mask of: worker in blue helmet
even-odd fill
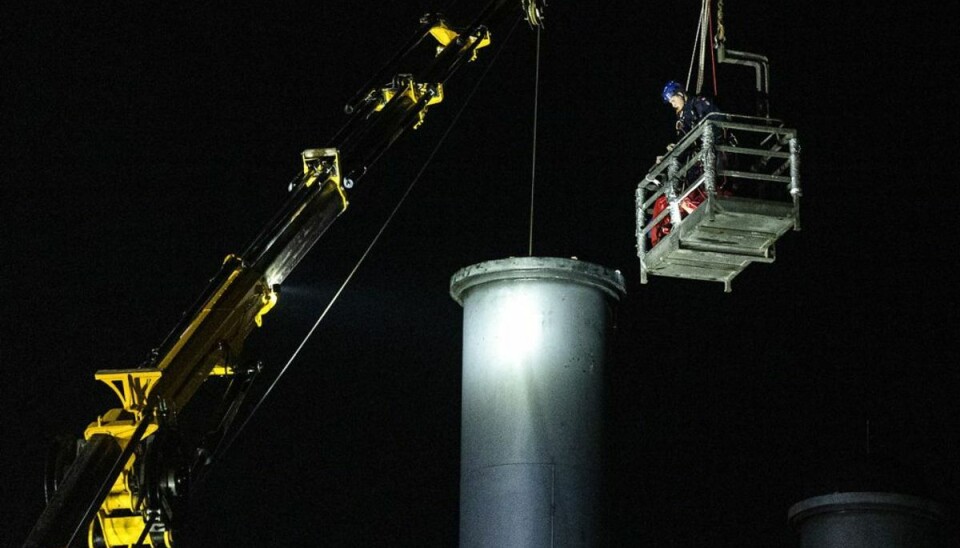
[[[677,116],[676,129],[678,138],[683,137],[702,120],[710,114],[720,111],[714,102],[704,96],[696,96],[690,99],[679,82],[669,80],[663,89],[662,95],[663,101],[673,107]]]
[[[662,93],[663,101],[673,107],[677,115],[676,130],[678,140],[687,134],[702,120],[712,113],[720,113],[719,109],[714,102],[705,97],[697,96],[689,98],[682,85],[675,81],[669,81],[664,87]],[[706,194],[701,187],[687,194],[680,202],[679,206],[683,217],[692,212],[706,199]],[[656,245],[659,240],[671,232],[671,222],[669,216],[661,220],[650,234],[651,246]],[[653,212],[654,217],[658,216],[667,206],[667,196],[659,196],[654,205]],[[698,166],[694,166],[687,173],[684,185],[697,179],[702,169]],[[696,154],[696,147],[688,149],[688,154]],[[674,144],[667,145],[667,152],[673,150]],[[720,192],[727,194],[722,182]],[[725,141],[726,135],[721,135],[720,141]],[[663,155],[657,158],[658,163],[662,160]],[[720,157],[721,162],[726,161]]]

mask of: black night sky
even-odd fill
[[[788,233],[777,246],[776,263],[748,267],[726,295],[721,284],[656,278],[641,286],[634,237],[634,188],[672,137],[673,114],[658,97],[665,80],[686,80],[700,2],[611,2],[550,2],[541,47],[533,255],[577,258],[621,270],[627,282],[609,374],[607,544],[615,546],[795,546],[786,509],[806,497],[838,491],[886,491],[924,496],[955,507],[960,501],[960,378],[957,345],[957,32],[946,3],[786,2],[728,0],[724,7],[728,46],[771,59],[771,114],[797,129],[802,143],[802,231]],[[94,370],[136,367],[160,343],[229,253],[240,253],[283,202],[304,148],[325,146],[345,119],[341,107],[416,29],[419,15],[440,10],[454,23],[470,21],[481,2],[440,0],[396,2],[164,3],[50,3],[4,7],[2,46],[3,179],[0,341],[3,513],[0,546],[19,546],[43,509],[43,459],[51,435],[80,435],[87,424],[116,403],[112,393],[93,379]],[[265,363],[254,397],[265,391],[349,273],[453,121],[456,125],[329,314],[208,480],[196,489],[179,541],[185,546],[456,546],[458,530],[461,309],[448,295],[449,276],[466,265],[528,253],[536,33],[521,23],[506,44],[502,28],[491,47],[453,78],[421,130],[406,134],[357,186],[349,207],[287,281],[279,304],[247,343],[247,357]],[[718,103],[739,105],[754,87],[751,68],[720,64]],[[456,119],[475,84],[477,92]]]

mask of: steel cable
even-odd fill
[[[541,27],[537,26],[536,51],[535,74],[534,104],[533,119],[532,154],[531,182],[530,195],[530,214],[529,236],[528,255],[533,256],[533,238],[534,216],[535,181],[536,175],[537,143],[538,113],[539,86],[540,70],[540,61]]]

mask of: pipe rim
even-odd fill
[[[794,504],[788,511],[788,521],[795,529],[804,521],[818,514],[858,511],[884,511],[911,515],[936,521],[943,521],[948,513],[944,506],[932,500],[919,497],[895,493],[869,492],[844,492],[811,497]]]
[[[552,279],[576,282],[599,289],[617,301],[626,294],[624,277],[619,270],[613,270],[591,263],[574,259],[550,257],[509,257],[511,258],[486,261],[462,268],[451,277],[450,286],[450,295],[458,304],[463,305],[463,297],[468,290],[483,284],[500,281],[526,279],[531,280]]]

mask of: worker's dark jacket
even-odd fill
[[[710,113],[719,112],[719,110],[713,101],[700,96],[689,99],[684,105],[678,116],[676,127],[678,138],[685,135],[705,117]]]

